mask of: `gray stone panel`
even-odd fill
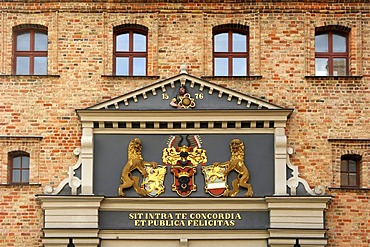
[[[101,212],[99,214],[99,229],[106,230],[245,230],[249,229],[262,230],[269,228],[269,214],[267,211],[239,212],[182,212],[178,211],[157,213],[158,214],[163,214],[167,217],[154,217],[150,218],[145,214],[155,214],[155,212],[148,213],[146,212]],[[137,215],[138,214],[142,214],[142,218],[135,219],[133,215]],[[217,216],[217,215],[232,216],[228,219]],[[208,214],[212,216],[207,218]],[[170,219],[167,215],[171,215]],[[217,217],[212,217],[214,215]]]
[[[229,102],[227,94],[223,94],[219,98],[219,92],[215,91],[210,94],[210,88],[204,87],[202,91],[199,84],[194,85],[194,88],[190,87],[189,81],[186,85],[186,92],[190,94],[190,97],[194,99],[196,106],[193,108],[187,110],[208,109],[219,109],[217,110],[226,109],[257,109],[259,105],[252,103],[248,108],[246,102],[242,104],[238,104],[238,99],[234,96]],[[174,88],[169,85],[164,86],[166,92],[163,92],[161,88],[156,88],[156,96],[151,92],[147,92],[145,99],[142,94],[137,96],[137,103],[131,97],[128,101],[128,105],[125,105],[123,101],[119,102],[118,105],[119,109],[130,110],[165,110],[176,109],[170,106],[171,100],[176,97],[179,91],[180,83],[181,82],[177,81]],[[110,105],[107,109],[115,109],[115,105]],[[186,110],[185,108],[180,110]]]
[[[170,135],[122,135],[96,134],[94,137],[94,194],[112,197],[117,196],[117,190],[120,183],[120,179],[122,170],[127,161],[127,148],[130,140],[137,137],[141,139],[143,146],[142,154],[145,161],[155,161],[162,164],[162,150],[166,147],[166,143]],[[230,153],[229,144],[232,139],[237,138],[241,139],[245,145],[245,161],[250,174],[250,183],[253,187],[255,197],[261,197],[274,194],[274,138],[273,134],[245,134],[243,135],[201,135],[203,142],[202,148],[207,151],[208,162],[207,165],[217,162],[224,162],[230,159]],[[204,178],[199,165],[195,177],[195,184],[197,184],[197,191],[193,192],[189,197],[209,197],[210,195],[204,192]],[[159,196],[164,197],[178,197],[176,192],[171,191],[171,186],[173,182],[173,176],[168,166],[165,182],[165,192]],[[139,195],[131,188],[124,191],[127,197],[136,197]],[[231,172],[228,178],[229,185],[237,173]],[[242,188],[238,195],[240,198],[245,194],[246,190]],[[135,170],[134,174],[141,176]]]

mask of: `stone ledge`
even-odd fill
[[[319,80],[330,81],[347,80],[352,80],[350,81],[356,80],[360,80],[364,77],[362,76],[305,76],[305,79],[310,80]]]
[[[0,184],[0,187],[27,187],[25,186],[34,187],[40,187],[43,185],[39,183],[6,183],[4,184]]]
[[[38,78],[36,79],[43,78],[60,78],[60,75],[21,75],[5,74],[0,74],[0,78],[3,77],[10,77],[19,78],[23,77],[29,79],[34,79]]]
[[[330,187],[327,189],[332,190],[339,190],[344,191],[348,190],[353,191],[360,191],[358,192],[366,191],[370,191],[370,188],[359,188],[343,187]]]
[[[34,139],[41,140],[45,137],[39,136],[20,136],[22,135],[18,136],[4,135],[0,135],[0,139],[8,139],[21,140],[23,141],[25,139]]]
[[[117,79],[131,79],[136,80],[151,79],[156,80],[160,78],[160,76],[130,76],[114,75],[101,75],[102,78]]]
[[[233,80],[245,80],[250,81],[263,79],[261,75],[257,75],[255,76],[203,76],[200,78],[207,80],[228,80],[226,81]]]

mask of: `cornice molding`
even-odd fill
[[[133,110],[127,111],[105,110],[104,111],[96,109],[81,109],[76,111],[81,121],[96,121],[100,120],[109,121],[131,121],[135,122],[143,120],[148,121],[180,121],[185,120],[189,121],[189,116],[191,116],[193,120],[198,119],[206,119],[209,121],[224,121],[226,115],[229,122],[230,121],[257,120],[286,121],[288,117],[292,112],[292,109],[257,110],[187,110],[183,111],[175,110]]]

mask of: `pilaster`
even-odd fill
[[[93,247],[97,247],[99,243],[98,230],[98,211],[103,197],[99,196],[43,196],[38,196],[38,198],[41,202],[41,206],[44,212],[44,236],[42,242],[45,247],[66,247],[71,241],[76,246]]]
[[[267,205],[270,212],[270,227],[268,231],[270,235],[268,242],[269,246],[274,247],[290,247],[294,245],[297,238],[302,246],[321,247],[326,246],[327,242],[326,236],[325,217],[324,212],[327,207],[327,203],[331,200],[331,197],[285,197],[267,197],[266,200]]]
[[[81,190],[81,194],[90,195],[88,194],[93,194],[93,123],[91,122],[84,122],[82,127],[81,148],[82,168],[81,181],[82,179]]]
[[[282,123],[277,122],[275,128],[275,170],[274,175],[275,173],[275,192],[274,190],[275,195],[287,195],[286,178],[286,158],[287,138],[285,132],[285,122],[280,122]]]

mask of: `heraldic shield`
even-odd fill
[[[172,166],[171,171],[174,175],[174,182],[172,185],[172,190],[177,192],[178,195],[182,197],[186,197],[190,195],[192,191],[196,191],[196,186],[194,183],[194,176],[196,172],[196,167],[190,166],[183,166],[185,167],[179,166]]]
[[[227,164],[215,163],[214,164],[207,166],[202,167],[202,172],[204,176],[205,182],[205,192],[215,197],[219,197],[224,195],[225,191],[229,190],[228,189],[227,180],[227,176],[225,176],[225,172],[227,168]]]
[[[193,191],[196,191],[196,186],[194,180],[194,176],[196,173],[196,169],[198,165],[204,165],[207,161],[206,151],[201,148],[201,141],[199,136],[195,135],[187,135],[186,139],[189,145],[181,145],[184,137],[180,136],[170,136],[167,147],[163,150],[162,159],[163,163],[167,165],[171,166],[171,171],[174,175],[174,182],[172,185],[172,191],[176,191],[178,195],[182,197],[186,197],[190,195]]]
[[[144,189],[149,197],[156,197],[158,196],[165,191],[164,180],[165,180],[165,176],[167,172],[167,167],[158,165],[157,169],[150,165],[145,165],[145,169],[147,174],[147,176],[143,178],[143,180],[141,184],[141,188]]]

